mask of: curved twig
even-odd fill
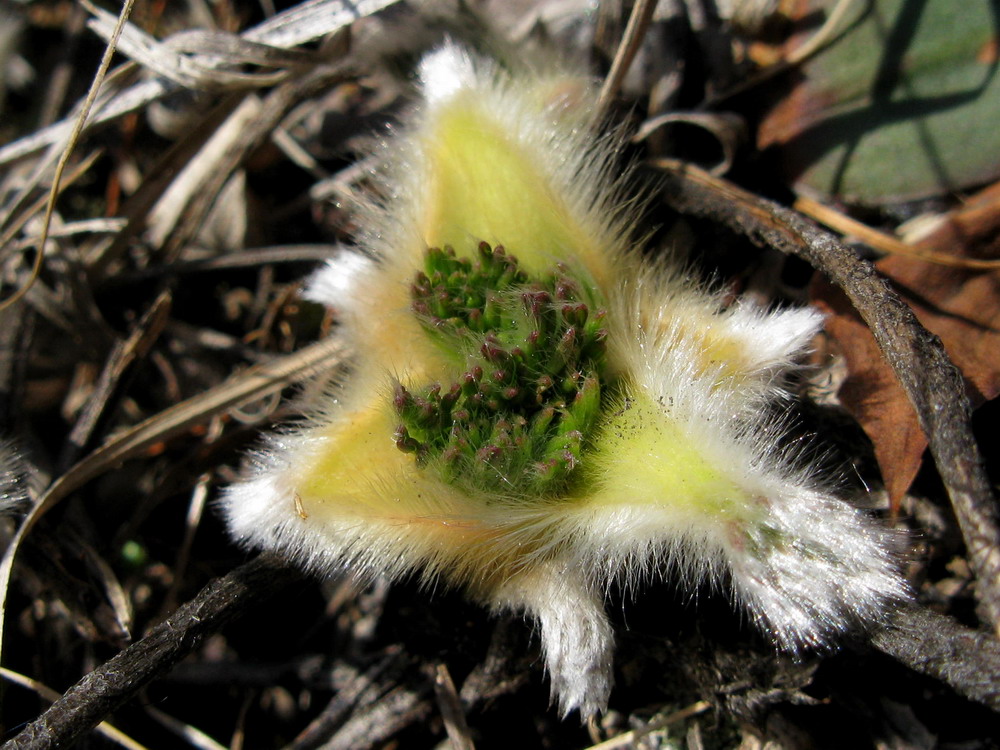
[[[229,621],[244,613],[251,605],[259,603],[301,578],[301,573],[272,556],[261,556],[241,566],[222,578],[213,580],[192,600],[180,608],[147,635],[87,675],[69,690],[44,713],[3,746],[1,750],[38,750],[68,747],[83,734],[94,727],[151,681],[168,670],[196,648],[206,636],[216,632]]]
[[[842,289],[865,321],[916,410],[961,529],[967,547],[970,564],[977,577],[976,592],[981,604],[981,614],[996,632],[1000,629],[1000,524],[996,501],[971,429],[971,411],[961,374],[944,351],[940,339],[925,329],[908,306],[868,262],[857,257],[846,245],[796,212],[755,195],[692,166],[662,159],[656,164],[666,175],[665,198],[670,205],[681,212],[708,217],[755,241],[804,258]]]
[[[871,642],[874,647],[917,672],[940,680],[965,697],[986,705],[996,711],[1000,711],[1000,682],[996,679],[1000,671],[1000,642],[988,634],[966,628],[951,618],[918,606],[910,606],[900,610],[889,626],[874,633]]]
[[[657,4],[654,0],[639,0],[635,4],[608,74],[599,93],[597,108],[598,112],[606,113],[611,103],[618,92],[632,62],[644,38]]]

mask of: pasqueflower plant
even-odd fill
[[[305,421],[271,436],[255,454],[246,479],[225,491],[223,506],[233,537],[249,547],[278,551],[316,573],[395,578],[407,576],[457,587],[492,609],[522,612],[537,623],[553,694],[564,714],[576,709],[586,718],[606,708],[612,684],[613,635],[602,597],[611,584],[633,585],[656,576],[723,585],[778,647],[793,651],[825,645],[844,631],[879,619],[906,592],[892,560],[889,531],[836,497],[808,461],[783,446],[785,379],[822,322],[810,308],[767,310],[747,301],[728,303],[671,261],[645,258],[635,238],[636,201],[627,199],[612,139],[598,136],[590,80],[547,63],[504,68],[450,44],[426,57],[420,68],[423,98],[406,127],[385,147],[380,196],[365,207],[358,252],[346,252],[311,279],[306,295],[333,308],[356,354],[348,369],[304,407]]]

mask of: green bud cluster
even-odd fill
[[[603,325],[606,314],[591,287],[580,284],[564,264],[535,279],[520,269],[516,258],[484,242],[478,246],[476,261],[458,257],[451,247],[427,249],[424,271],[418,273],[411,288],[412,308],[427,332],[464,358],[464,371],[448,387],[436,382],[413,392],[397,382],[393,404],[400,421],[394,436],[399,449],[414,453],[420,465],[439,470],[445,480],[475,489],[492,488],[505,495],[553,494],[566,490],[600,414],[607,332]]]

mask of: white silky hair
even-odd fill
[[[697,356],[681,325],[667,326],[656,336],[634,329],[619,342],[641,389],[657,403],[670,403],[671,418],[682,425],[683,433],[765,512],[762,518],[750,513],[736,529],[732,517],[715,518],[710,514],[683,520],[676,536],[662,534],[670,524],[670,509],[630,519],[625,528],[617,527],[623,538],[618,546],[603,532],[592,542],[607,569],[634,576],[635,567],[622,564],[624,559],[646,558],[650,562],[638,569],[648,574],[650,563],[659,561],[693,579],[728,580],[736,597],[781,647],[791,650],[827,644],[838,633],[880,620],[891,603],[908,597],[907,587],[897,572],[894,557],[900,538],[831,494],[831,480],[822,481],[801,454],[781,445],[788,426],[770,411],[746,412],[745,393],[728,393],[717,386],[726,378],[692,365]],[[760,373],[788,371],[789,350],[766,343],[795,330],[799,339],[821,321],[818,315],[761,314],[759,310],[750,314]],[[793,335],[786,339],[796,351],[803,342]],[[771,351],[772,362],[763,357],[765,351]],[[776,535],[781,543],[767,542]]]
[[[16,514],[25,510],[29,503],[28,472],[26,464],[21,452],[14,441],[9,439],[0,439],[0,516]]]
[[[302,295],[304,299],[341,310],[352,309],[351,304],[357,299],[353,293],[361,277],[376,272],[376,262],[364,254],[347,249],[343,249],[333,258],[328,261],[305,282]]]
[[[421,60],[419,72],[422,92],[426,102],[432,104],[448,99],[477,79],[476,65],[470,54],[462,47],[454,43],[449,43],[428,54]]]
[[[299,503],[294,468],[315,462],[327,447],[322,437],[357,417],[352,410],[378,396],[388,401],[393,373],[373,371],[378,357],[362,354],[367,366],[333,384],[321,399],[306,405],[303,423],[271,436],[252,457],[245,480],[227,489],[220,503],[233,537],[248,547],[278,551],[320,576],[346,572],[365,580],[416,575],[430,587],[441,581],[477,589],[474,595],[493,609],[525,613],[537,623],[553,694],[563,715],[578,709],[584,718],[606,709],[613,681],[614,634],[604,609],[603,594],[614,583],[630,588],[667,574],[687,585],[724,585],[779,647],[793,651],[832,644],[839,633],[878,621],[907,591],[894,562],[894,535],[839,499],[802,454],[783,446],[788,426],[774,411],[788,397],[787,377],[823,322],[818,312],[808,308],[769,310],[744,300],[725,306],[720,295],[666,262],[650,263],[628,247],[636,206],[622,200],[622,181],[613,178],[613,141],[601,143],[589,132],[595,120],[585,105],[560,126],[557,101],[534,90],[551,82],[544,70],[503,71],[452,43],[426,56],[419,70],[425,105],[415,113],[415,125],[387,146],[382,196],[365,209],[364,253],[342,252],[307,283],[306,296],[339,312],[342,335],[360,349],[378,321],[371,298],[399,247],[411,247],[421,206],[420,179],[428,167],[419,134],[433,122],[435,109],[460,96],[471,96],[493,114],[513,142],[529,144],[568,211],[608,246],[616,282],[603,290],[608,302],[608,363],[622,383],[621,410],[633,396],[647,405],[639,417],[664,421],[735,491],[715,506],[673,502],[684,490],[672,488],[649,457],[631,456],[616,465],[616,457],[629,452],[628,435],[616,436],[608,426],[593,441],[606,447],[580,459],[601,502],[491,496],[490,502],[469,502],[461,521],[497,530],[490,543],[446,550],[417,523],[446,517],[455,494],[446,488],[410,499],[414,522],[378,516],[355,498],[330,497],[322,523],[311,521]],[[373,496],[396,497],[407,490],[406,481],[374,468],[369,489]],[[485,554],[499,550],[512,559],[521,553],[515,570],[498,582],[486,584],[500,564]],[[724,362],[711,352],[713,348],[736,353]]]

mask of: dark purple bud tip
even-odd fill
[[[441,402],[443,406],[450,406],[456,403],[461,394],[462,390],[460,383],[454,383],[449,389],[441,398]]]
[[[555,295],[558,300],[565,301],[571,301],[575,299],[577,291],[574,285],[568,279],[562,278],[556,282],[555,289]]]
[[[500,363],[508,360],[510,356],[497,341],[494,337],[487,337],[480,349],[480,352],[484,358],[493,363]]]
[[[568,311],[564,310],[564,318],[567,314],[570,315],[566,319],[577,326],[581,326],[585,324],[588,318],[589,313],[589,309],[587,305],[583,303],[576,303],[578,304],[568,305],[569,309]]]
[[[477,459],[484,462],[492,462],[499,458],[502,454],[502,450],[498,445],[489,444],[477,450],[476,457]]]
[[[577,328],[570,326],[565,332],[561,338],[557,346],[562,351],[566,351],[575,345],[577,336]]]
[[[534,470],[538,476],[543,481],[550,481],[554,479],[559,469],[559,462],[555,459],[548,459],[543,461],[537,462],[534,466]]]
[[[419,451],[421,447],[420,443],[411,437],[404,425],[398,425],[394,433],[394,441],[398,449],[407,453],[415,453]]]
[[[414,402],[418,410],[418,420],[424,423],[430,422],[438,413],[437,405],[423,398],[416,398]]]
[[[414,403],[411,395],[401,383],[397,381],[394,386],[393,401],[394,408],[398,411],[401,411]]]

